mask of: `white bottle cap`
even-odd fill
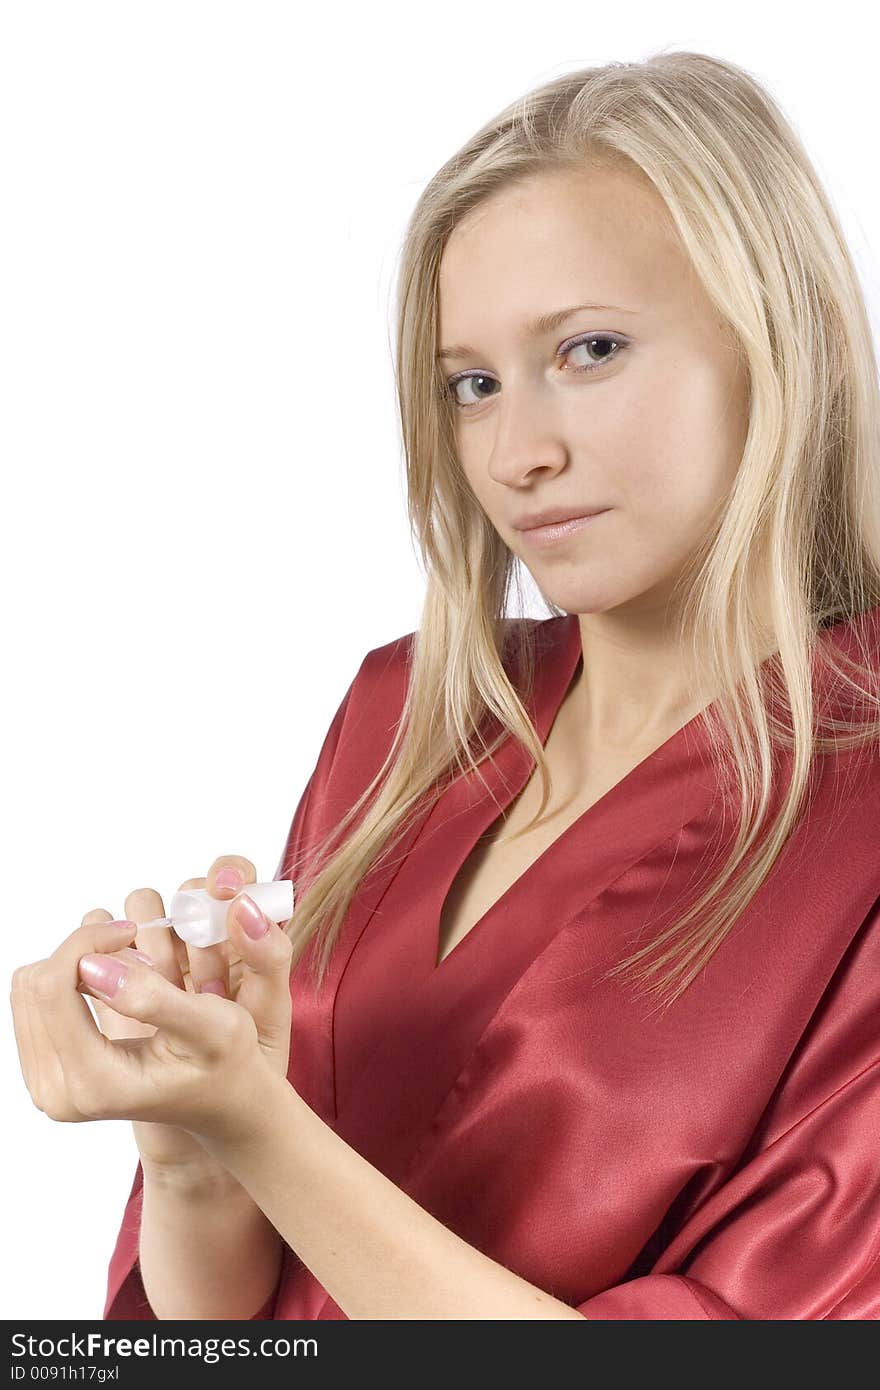
[[[212,897],[205,888],[179,890],[171,900],[168,916],[177,935],[191,945],[202,947],[216,944],[228,938],[227,923],[227,912],[234,899],[222,900]],[[266,882],[246,884],[241,891],[251,897],[269,918],[276,923],[286,922],[292,916],[294,901],[294,884],[289,878]]]

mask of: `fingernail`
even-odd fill
[[[116,928],[121,931],[124,929],[131,930],[136,927],[136,923],[127,919],[116,919],[106,924],[109,927]]]
[[[79,971],[85,982],[98,992],[110,997],[116,992],[125,979],[127,972],[126,968],[120,961],[98,955],[86,955],[79,960]]]
[[[221,997],[227,997],[225,985],[223,981],[218,979],[202,983],[199,987],[199,992],[205,993],[206,992],[218,995]]]
[[[257,939],[263,936],[268,932],[270,924],[268,920],[254,901],[246,894],[242,894],[237,901],[237,919],[249,937]]]
[[[215,876],[215,883],[218,888],[223,888],[238,892],[241,888],[244,882],[243,876],[240,870],[232,866],[227,866],[220,869]]]

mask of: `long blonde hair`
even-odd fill
[[[477,505],[457,460],[452,411],[436,361],[438,268],[447,239],[457,223],[494,191],[538,172],[616,165],[647,176],[663,200],[703,285],[748,366],[751,387],[749,428],[740,466],[721,516],[676,582],[680,629],[717,700],[702,713],[725,796],[736,784],[740,821],[735,843],[720,875],[675,924],[614,966],[670,1005],[691,982],[757,893],[801,818],[816,756],[869,744],[880,736],[877,660],[859,635],[853,662],[819,641],[822,630],[880,603],[880,407],[874,344],[858,277],[832,206],[797,136],[775,103],[747,70],[697,52],[662,52],[642,62],[609,64],[571,72],[520,97],[481,128],[429,181],[409,221],[399,263],[395,378],[407,469],[409,517],[426,572],[426,595],[409,662],[406,698],[391,747],[374,780],[313,853],[311,877],[289,926],[295,965],[314,936],[319,988],[352,897],[369,869],[392,852],[412,813],[467,769],[475,770],[509,736],[525,747],[541,773],[543,814],[552,790],[542,747],[522,700],[532,688],[534,625],[505,612],[520,579],[515,558]],[[813,677],[825,671],[871,711],[866,721],[817,723]],[[792,773],[778,812],[758,841],[774,792],[774,746],[792,750]],[[759,612],[749,575],[768,575],[770,611]],[[776,644],[763,681],[761,636],[769,627]],[[513,655],[522,678],[518,692],[507,676],[505,655]],[[485,743],[486,718],[497,721],[498,737]]]

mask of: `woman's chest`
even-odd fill
[[[570,765],[550,766],[553,789],[548,805],[536,823],[532,824],[540,808],[541,784],[535,771],[520,793],[477,841],[455,875],[439,911],[437,967],[487,914],[507,891],[532,867],[559,837],[626,776],[642,755],[634,750],[626,756],[594,758],[590,774],[573,781]]]

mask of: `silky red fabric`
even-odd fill
[[[664,1013],[603,972],[679,917],[733,844],[737,816],[722,808],[705,730],[697,715],[561,833],[437,968],[440,905],[469,851],[529,778],[531,760],[509,738],[480,778],[462,778],[413,820],[389,864],[368,873],[348,912],[322,991],[316,996],[302,960],[291,978],[293,1017],[289,1081],[311,1107],[370,1162],[464,1240],[591,1319],[875,1319],[880,1313],[880,772],[877,755],[846,752],[819,761],[811,809],[747,911],[691,987]],[[330,726],[314,771],[300,799],[275,877],[287,876],[290,856],[322,835],[354,801],[383,762],[403,706],[412,633],[367,653]],[[543,742],[582,659],[578,618],[574,613],[536,623],[537,680],[528,704]],[[142,1170],[138,1163],[109,1270],[104,1319],[152,1318],[137,1268]],[[323,1320],[347,1316],[287,1245],[279,1285],[255,1318]],[[821,634],[851,651],[857,626],[880,661],[880,608]]]

